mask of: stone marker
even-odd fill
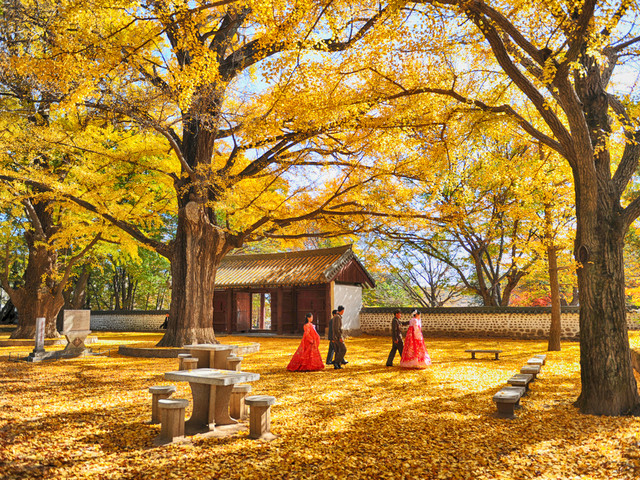
[[[27,361],[32,362],[39,362],[47,358],[47,353],[44,348],[45,329],[46,319],[47,318],[41,317],[36,318],[36,323],[35,344],[34,349],[27,358]]]
[[[90,310],[64,310],[63,330],[61,333],[66,336],[68,343],[63,352],[63,356],[74,356],[79,355],[85,352],[86,348],[84,341],[91,332],[90,327]]]

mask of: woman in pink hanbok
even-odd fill
[[[291,371],[309,371],[320,370],[324,368],[324,363],[320,355],[319,348],[320,337],[313,324],[313,315],[309,312],[306,316],[306,322],[304,326],[304,332],[302,340],[298,348],[287,367]]]
[[[425,368],[431,364],[431,359],[425,347],[421,327],[421,317],[420,312],[414,310],[408,331],[405,338],[405,342],[400,364],[400,368],[406,368],[421,369]]]

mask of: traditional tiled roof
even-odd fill
[[[262,287],[293,286],[323,284],[330,282],[351,262],[355,262],[362,271],[360,283],[373,287],[375,282],[357,259],[350,245],[326,249],[298,251],[273,254],[229,255],[223,258],[216,274],[216,287],[226,288],[231,287]]]

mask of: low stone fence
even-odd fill
[[[125,331],[136,332],[165,331],[160,328],[168,311],[92,311],[90,324],[91,331]]]
[[[428,336],[467,337],[497,337],[527,339],[547,339],[550,325],[550,307],[508,307],[502,308],[480,307],[444,308],[428,309],[421,308],[423,333]],[[91,311],[91,331],[160,331],[167,311]],[[382,307],[378,308],[363,308],[359,315],[359,330],[347,332],[349,335],[356,336],[361,333],[376,335],[390,335],[390,326],[395,308]],[[563,307],[561,315],[561,337],[566,340],[579,340],[579,307]],[[627,312],[629,330],[640,330],[640,312]],[[402,321],[409,321],[413,308],[402,308]]]
[[[481,307],[443,308],[433,309],[420,308],[423,334],[428,336],[467,337],[498,337],[522,339],[547,339],[549,334],[551,310],[549,307],[507,307],[501,308]],[[390,335],[390,326],[394,308],[363,308],[360,314],[360,327],[363,333],[375,335]],[[563,307],[561,314],[561,338],[567,340],[579,340],[579,307]],[[640,329],[640,315],[636,312],[627,312],[629,329]],[[402,321],[408,321],[411,317],[410,312],[414,309],[402,309]]]

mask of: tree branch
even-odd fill
[[[640,155],[640,129],[635,126],[625,107],[619,99],[613,95],[608,94],[609,104],[622,123],[624,127],[625,136],[627,141],[619,164],[613,176],[612,181],[618,197],[622,195],[638,166]],[[635,218],[626,224],[631,224]]]
[[[461,103],[475,106],[482,111],[493,113],[501,113],[511,117],[530,135],[543,143],[564,156],[565,151],[562,144],[536,129],[531,123],[527,121],[513,109],[510,105],[506,104],[495,106],[491,106],[479,100],[470,99],[460,94],[452,89],[447,89],[423,87],[417,87],[383,98],[387,100],[391,100],[413,95],[428,93],[447,96],[456,100]]]
[[[101,238],[101,234],[98,234],[86,245],[84,249],[74,256],[69,259],[67,263],[63,277],[58,284],[55,291],[54,296],[62,295],[62,294],[70,276],[72,268],[78,260],[80,260]]]
[[[58,191],[46,184],[32,180],[4,174],[0,174],[0,179],[10,182],[20,182],[37,188],[42,191],[51,192],[76,204],[91,212],[96,214],[108,221],[130,235],[143,244],[148,246],[164,257],[171,261],[172,252],[169,246],[163,243],[147,237],[142,231],[135,226],[127,222],[118,219],[107,213],[103,213],[94,205],[89,202],[67,193]]]

